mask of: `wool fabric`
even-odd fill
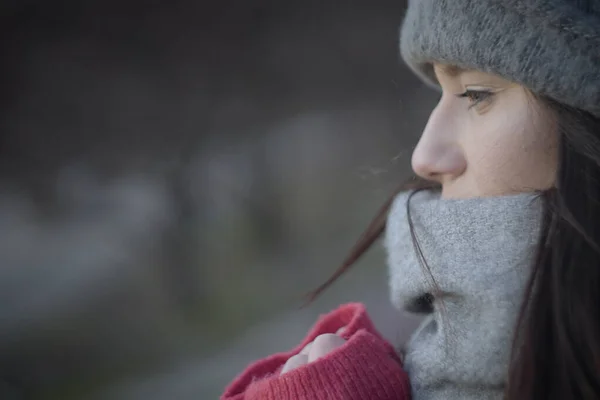
[[[388,227],[385,240],[388,256],[390,295],[392,303],[400,310],[423,315],[424,320],[405,347],[404,367],[409,376],[414,400],[502,400],[507,378],[511,349],[517,318],[540,238],[544,200],[533,194],[523,194],[483,198],[461,199],[441,199],[439,191],[421,191],[414,193],[401,193],[395,200],[388,218]]]
[[[350,303],[341,306],[332,312],[321,317],[299,346],[288,352],[278,353],[252,364],[229,385],[220,400],[407,400],[411,398],[408,378],[394,349],[376,330],[363,305],[358,303]],[[345,327],[341,336],[347,340],[345,344],[320,359],[280,375],[280,371],[287,360],[300,352],[305,345],[311,342],[320,334],[336,332],[340,327]]]
[[[410,68],[428,84],[439,89],[432,65],[437,63],[492,73],[522,85],[539,95],[547,96],[561,103],[583,110],[600,117],[600,0],[409,0],[409,6],[402,25],[400,40],[401,55]]]

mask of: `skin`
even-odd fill
[[[524,87],[490,74],[477,71],[469,71],[435,64],[435,72],[443,91],[440,101],[432,112],[412,157],[412,168],[418,176],[442,184],[442,198],[460,198],[498,196],[547,189],[554,186],[558,160],[558,136],[553,119]]]
[[[345,340],[340,336],[343,332],[343,326],[335,333],[328,333],[317,336],[314,341],[306,345],[297,355],[290,357],[279,374],[282,375],[294,369],[306,364],[313,362],[345,344]]]
[[[443,91],[442,97],[432,113],[412,156],[412,168],[419,177],[442,184],[442,198],[464,198],[498,196],[548,189],[555,184],[558,161],[558,133],[552,117],[524,87],[491,74],[435,64],[435,73]],[[343,345],[346,341],[340,337],[338,332],[319,336],[298,354],[290,358],[282,369],[282,374],[318,359]]]

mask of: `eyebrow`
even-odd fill
[[[466,72],[467,70],[463,68],[457,66],[451,65],[440,65],[439,68],[444,74],[454,78]]]

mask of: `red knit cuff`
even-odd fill
[[[249,392],[257,393],[257,389],[266,385],[270,388],[273,383],[285,377],[286,384],[296,384],[290,380],[297,376],[297,370],[291,371],[279,378],[279,372],[287,360],[300,352],[305,345],[313,341],[318,335],[326,333],[335,333],[340,327],[346,327],[341,337],[349,341],[338,350],[345,349],[341,356],[347,355],[348,348],[354,348],[356,343],[377,343],[376,347],[380,350],[379,354],[387,354],[383,359],[387,361],[392,360],[399,374],[405,376],[400,366],[400,361],[395,354],[392,346],[382,338],[367,315],[364,305],[357,303],[350,303],[341,306],[337,309],[320,317],[314,327],[297,347],[289,352],[279,353],[253,363],[226,388],[220,400],[236,400],[249,399]],[[370,365],[374,363],[375,359],[370,359],[369,363],[361,364],[361,368],[371,369]],[[318,362],[309,364],[313,371],[314,365],[322,363],[320,359]],[[254,398],[267,399],[266,394]],[[358,354],[362,354],[363,350],[358,346]],[[360,330],[362,334],[353,337]],[[357,359],[352,362],[358,366]],[[403,397],[389,397],[396,399]],[[366,338],[361,339],[367,333]]]
[[[247,388],[244,400],[372,400],[410,400],[409,380],[394,354],[390,354],[388,344],[366,330],[360,330],[343,345],[325,356],[311,363],[299,367],[280,376],[276,376],[256,382]]]

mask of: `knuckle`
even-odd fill
[[[341,337],[336,334],[330,333],[320,335],[316,338],[313,343],[313,347],[330,346],[335,345],[333,346],[337,346],[343,343],[344,343],[344,341]]]
[[[345,340],[335,334],[322,334],[315,339],[311,348],[310,355],[311,355],[310,359],[314,359],[324,355],[339,347],[345,343]]]

